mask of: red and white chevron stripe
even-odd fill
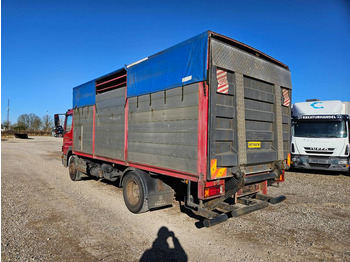
[[[217,92],[220,93],[224,94],[228,94],[229,84],[228,85],[227,75],[227,71],[221,70],[222,69],[217,69],[216,75],[217,77],[218,86],[217,87]]]
[[[283,102],[283,106],[289,107],[291,102],[289,97],[289,93],[288,89],[286,89],[282,88],[282,92],[283,98],[284,99]]]

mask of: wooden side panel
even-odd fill
[[[85,107],[74,109],[74,113],[73,142],[74,140],[73,146],[73,150],[81,152],[88,154],[92,154],[93,134],[93,106],[89,106]]]
[[[95,136],[95,155],[115,159],[124,160],[124,130],[125,116],[124,118],[125,110],[124,106],[125,102],[125,87],[117,89],[96,95]]]
[[[187,86],[135,97],[129,98],[128,127],[128,161],[143,164],[197,174],[197,155],[198,133],[198,84],[192,84]]]

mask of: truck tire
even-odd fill
[[[69,174],[72,181],[77,181],[81,180],[80,172],[77,170],[75,162],[75,156],[71,155],[68,162]]]
[[[134,172],[129,172],[124,179],[123,186],[123,193],[124,201],[127,207],[131,212],[136,214],[141,213],[148,211],[148,203],[147,201],[145,191],[146,193],[146,185],[144,181],[140,176],[141,175]]]

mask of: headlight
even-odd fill
[[[348,163],[348,161],[346,160],[342,160],[338,161],[338,164],[343,165],[349,164]]]

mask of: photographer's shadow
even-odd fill
[[[161,227],[158,232],[158,237],[153,243],[151,248],[145,251],[140,259],[140,262],[159,261],[189,261],[186,253],[182,247],[179,241],[175,236],[174,232],[170,231],[165,227]],[[173,241],[174,248],[170,248],[167,239],[171,237],[172,243]]]

